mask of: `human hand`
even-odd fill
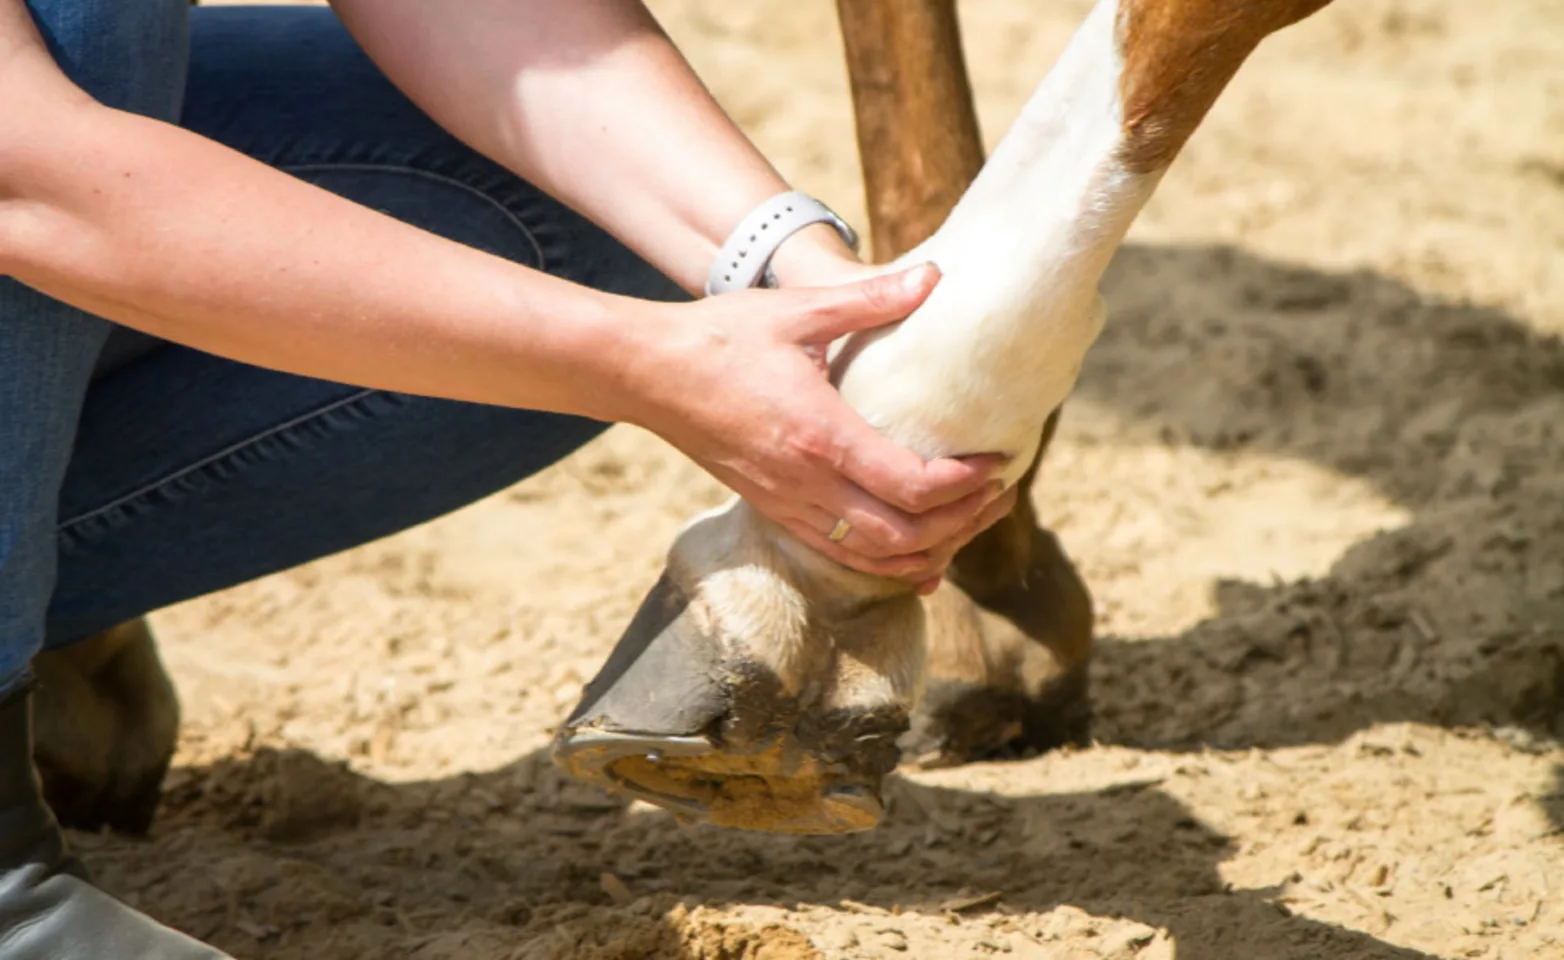
[[[826,349],[842,335],[902,320],[923,302],[938,281],[937,269],[921,267],[830,288],[745,291],[662,309],[664,322],[648,325],[651,336],[628,379],[637,406],[632,419],[666,439],[773,520],[819,552],[863,572],[905,579],[931,591],[958,549],[1011,510],[1016,493],[989,479],[1003,463],[1000,457],[985,456],[927,461],[881,436],[846,404],[827,378]],[[827,539],[840,518],[853,528],[839,544]]]

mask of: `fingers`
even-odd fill
[[[847,548],[870,557],[883,558],[924,552],[939,546],[957,535],[1004,491],[995,480],[959,500],[915,516],[886,506],[864,492],[844,483],[843,496],[834,504],[821,504],[829,511],[835,511],[852,525],[852,530],[842,542]]]
[[[909,513],[920,514],[961,500],[982,488],[1008,461],[1008,457],[992,454],[925,461],[916,454],[882,436],[860,418],[847,426],[848,436],[839,445],[840,472],[875,498]]]
[[[986,507],[979,515],[968,522],[952,537],[919,555],[922,562],[910,575],[897,577],[917,584],[918,594],[926,596],[932,594],[939,586],[944,574],[959,551],[978,535],[1004,518],[1013,510],[1018,496],[1018,488],[1012,487]]]
[[[982,489],[1011,459],[1005,455],[987,454],[929,460],[881,435],[827,385],[806,395],[795,394],[793,413],[804,414],[804,428],[795,430],[787,443],[792,452],[845,478],[873,499],[910,514],[921,514],[959,501]]]
[[[1019,488],[1012,487],[984,508],[982,512],[945,541],[929,549],[927,554],[937,570],[943,571],[953,560],[956,554],[974,538],[1011,513],[1019,495]]]
[[[810,291],[811,300],[788,328],[788,336],[795,342],[806,344],[828,343],[847,334],[904,320],[929,296],[941,275],[933,264],[922,264],[907,270],[879,276],[860,282]]]
[[[842,565],[868,574],[915,582],[919,582],[937,574],[928,555],[916,554],[887,557],[871,557],[831,541],[811,523],[797,518],[788,518],[782,523],[786,528],[807,545]]]
[[[791,514],[774,517],[804,543],[844,566],[866,573],[906,581],[917,585],[920,593],[925,595],[937,588],[941,577],[958,551],[979,534],[1010,513],[1019,494],[1018,488],[1012,487],[991,500],[950,535],[926,550],[889,555],[877,555],[878,546],[866,551],[867,541],[860,538],[856,528],[842,542],[831,542],[828,534],[836,522],[826,510],[810,509],[806,518]]]
[[[872,540],[855,527],[839,542],[831,542],[828,536],[835,522],[824,518],[813,524],[806,524],[809,542],[814,546],[823,541],[827,546],[819,548],[836,560],[856,569],[919,583],[921,592],[931,592],[957,552],[978,535],[1008,515],[1014,508],[1019,495],[1018,488],[1012,487],[996,495],[986,490],[982,494],[986,501],[963,502],[948,517],[940,516],[937,527],[921,535],[930,538],[928,543],[909,550],[900,550]],[[973,503],[982,503],[974,514]]]

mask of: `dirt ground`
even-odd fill
[[[1099,610],[1094,747],[897,778],[888,825],[850,838],[785,838],[690,827],[562,780],[540,752],[655,576],[676,526],[723,495],[715,484],[653,437],[622,427],[545,475],[429,526],[156,616],[187,709],[182,745],[162,816],[149,842],[83,835],[75,839],[108,886],[155,915],[246,958],[715,958],[1034,957],[1063,958],[1564,958],[1564,301],[1564,11],[1555,0],[1339,0],[1335,7],[1266,44],[1236,80],[1139,221],[1104,285],[1111,319],[1088,364],[1034,496],[1094,590]],[[864,221],[839,42],[828,0],[662,0],[653,4],[726,105],[793,180]],[[966,0],[965,29],[987,140],[996,141],[1087,9],[1085,0]]]

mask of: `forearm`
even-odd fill
[[[709,266],[730,231],[759,202],[790,187],[725,114],[639,0],[465,0],[459,6],[437,0],[336,0],[335,7],[366,50],[400,87],[453,134],[590,217],[692,293],[701,291]],[[785,283],[792,276],[824,277],[851,255],[829,227],[816,225],[785,244],[774,266]]]
[[[0,240],[7,272],[50,295],[133,328],[231,358],[286,371],[398,391],[615,418],[603,380],[614,376],[640,303],[587,290],[443,239],[327,193],[174,127],[82,101],[48,108],[47,136],[8,146],[0,160]],[[10,117],[28,124],[23,106]]]

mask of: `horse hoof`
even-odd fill
[[[1011,549],[1001,553],[998,534],[974,542],[966,556],[959,555],[953,578],[925,602],[930,624],[926,689],[903,744],[908,761],[922,767],[946,767],[991,757],[1033,753],[1086,741],[1090,729],[1089,663],[1093,637],[1091,596],[1055,537],[1028,516],[1013,524]],[[979,576],[962,576],[961,560],[978,561]]]
[[[155,640],[144,620],[137,619],[64,647],[39,653],[32,664],[39,684],[34,701],[35,759],[46,800],[63,826],[94,831],[106,826],[118,833],[141,835],[149,830],[161,798],[162,785],[175,751],[180,711],[176,692],[158,656]]]
[[[837,609],[828,601],[807,602],[784,564],[765,556],[759,561],[694,575],[675,561],[649,593],[626,632],[554,739],[552,758],[566,772],[587,783],[667,809],[683,820],[777,833],[834,834],[872,829],[884,814],[880,783],[899,761],[898,739],[906,730],[922,666],[922,616],[910,590]]]

